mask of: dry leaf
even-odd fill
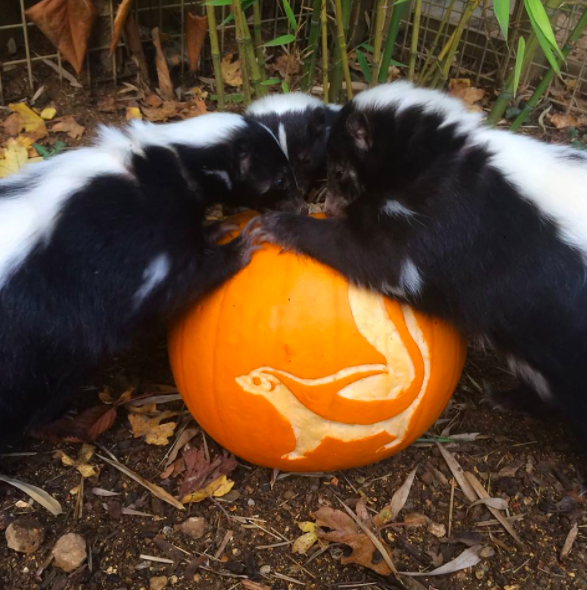
[[[127,120],[136,119],[142,119],[142,115],[140,109],[137,107],[127,107],[126,112],[126,118]]]
[[[380,511],[374,518],[375,525],[379,527],[396,518],[405,505],[412,487],[417,470],[417,465],[408,475],[404,482],[393,495],[391,502]]]
[[[199,429],[195,428],[186,428],[179,436],[170,450],[169,455],[165,464],[165,468],[168,468],[176,459],[180,450],[199,433]]]
[[[453,560],[430,572],[401,572],[402,575],[415,577],[420,576],[436,576],[454,573],[473,566],[477,565],[481,560],[479,553],[482,548],[482,545],[477,545],[466,550]]]
[[[63,510],[59,502],[42,489],[30,484],[0,474],[0,480],[19,489],[24,492],[35,501],[49,511],[52,515],[56,516],[62,514]]]
[[[438,441],[436,444],[449,468],[469,502],[477,501],[478,497],[465,476],[463,469],[451,453],[444,448]]]
[[[208,20],[206,16],[196,16],[189,11],[187,12],[186,29],[186,39],[190,73],[197,70],[199,59],[206,35],[208,26]]]
[[[117,415],[116,407],[105,405],[98,405],[88,409],[73,418],[65,417],[40,428],[31,433],[36,438],[53,442],[71,442],[75,443],[84,442],[92,442],[112,427]]]
[[[367,534],[363,533],[353,519],[347,513],[328,507],[321,507],[314,515],[316,519],[316,524],[322,528],[317,531],[318,538],[332,542],[343,543],[352,548],[352,554],[341,559],[341,564],[354,563],[365,566],[382,575],[386,576],[391,574],[391,570],[385,561],[379,561],[378,551]],[[324,528],[331,529],[328,533],[322,529]]]
[[[310,548],[318,541],[317,526],[315,523],[305,521],[307,522],[299,522],[298,526],[304,534],[296,539],[292,546],[292,553],[305,555]]]
[[[147,444],[161,446],[169,443],[169,439],[174,433],[177,423],[173,422],[162,424],[160,423],[164,420],[177,415],[177,412],[167,411],[158,414],[152,417],[141,413],[131,413],[128,417],[135,438],[144,437]]]
[[[81,137],[85,131],[85,127],[78,124],[72,115],[67,117],[63,117],[60,121],[53,125],[51,130],[54,132],[63,132],[73,139],[77,139]]]
[[[64,57],[74,68],[77,73],[81,71],[86,52],[88,40],[96,14],[96,9],[92,0],[43,0],[30,8],[26,12],[27,17],[36,24],[53,44],[57,47]]]
[[[203,488],[187,495],[182,500],[182,504],[200,502],[210,497],[221,497],[227,494],[234,486],[234,481],[228,479],[225,475],[221,475]]]
[[[97,467],[88,463],[90,461],[95,451],[95,446],[84,443],[81,448],[75,461],[62,450],[57,450],[53,457],[61,459],[62,465],[75,467],[84,478],[92,477],[100,473]]]
[[[4,151],[4,158],[0,160],[0,178],[4,178],[10,174],[18,171],[23,166],[28,163],[42,161],[42,157],[32,158],[28,157],[27,147],[22,143],[20,136],[18,139],[10,138],[7,142]]]
[[[485,90],[471,86],[471,80],[467,79],[451,79],[449,83],[449,92],[451,96],[461,99],[471,110],[480,110],[478,107],[471,109],[475,104],[483,98],[485,94]]]
[[[221,65],[221,69],[224,82],[230,86],[234,87],[238,87],[242,86],[243,82],[241,74],[241,65],[240,58],[232,62],[233,54],[227,54],[222,60]]]
[[[367,527],[372,530],[373,528],[373,522],[369,513],[367,509],[367,502],[365,497],[361,497],[358,501],[356,505],[355,510],[357,516],[362,523]]]
[[[57,112],[55,108],[51,107],[46,107],[41,111],[40,116],[43,120],[52,120],[55,116]]]
[[[272,589],[268,586],[246,579],[244,579],[240,581],[241,585],[247,590],[270,590]]]
[[[47,136],[48,132],[44,120],[24,103],[8,104],[13,114],[6,119],[3,124],[6,133],[14,136],[18,135],[21,131],[25,132],[26,136],[34,141]]]
[[[209,483],[215,480],[221,475],[228,475],[236,468],[237,464],[233,456],[225,454],[217,456],[212,462],[206,461],[206,455],[203,449],[189,449],[183,453],[183,457],[186,467],[186,472],[182,482],[179,488],[179,493],[180,497],[184,497],[192,492],[203,489]]]
[[[578,119],[573,116],[569,114],[553,114],[550,119],[552,124],[558,129],[563,129],[569,127],[576,127],[578,124]]]
[[[300,73],[300,63],[296,56],[292,54],[283,54],[275,59],[271,67],[274,72],[278,72],[287,83],[291,80],[291,76]]]
[[[110,53],[113,53],[118,43],[123,28],[131,8],[132,0],[122,0],[121,4],[118,6],[114,22],[110,47]]]
[[[497,473],[495,477],[498,478],[510,477],[514,477],[519,469],[525,465],[525,461],[518,461],[504,467]]]
[[[159,486],[150,482],[123,464],[116,460],[113,460],[98,454],[97,456],[102,460],[114,467],[150,491],[153,495],[170,504],[180,510],[185,510],[184,506],[170,494],[165,490]]]
[[[101,488],[97,487],[93,487],[91,491],[95,495],[102,497],[108,497],[119,496],[120,494],[119,492],[115,492]]]
[[[488,498],[482,498],[476,501],[469,506],[468,510],[477,505],[482,504],[497,510],[503,511],[507,510],[508,506],[508,501],[502,498],[486,497]]]
[[[147,120],[151,122],[164,122],[173,117],[178,116],[179,112],[179,103],[174,101],[166,101],[159,107],[142,107],[142,112]]]
[[[157,27],[152,30],[153,44],[156,50],[156,66],[159,84],[159,89],[163,98],[170,100],[174,100],[174,92],[173,85],[171,81],[168,66],[162,49],[159,30]]]
[[[571,551],[578,534],[578,524],[574,523],[567,536],[560,554],[560,559],[563,560],[567,558]]]
[[[425,526],[428,524],[429,520],[427,516],[417,512],[406,514],[402,523],[397,523],[404,526],[409,527],[414,527]]]

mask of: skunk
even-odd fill
[[[355,283],[402,301],[425,313],[446,319],[471,337],[502,351],[521,383],[513,391],[494,394],[494,406],[541,408],[542,403],[558,409],[575,425],[587,452],[587,397],[584,384],[587,349],[587,154],[569,147],[545,144],[534,139],[481,126],[481,115],[468,112],[461,102],[438,91],[418,88],[402,81],[365,91],[344,107],[331,130],[328,146],[328,194],[325,202],[331,218],[320,220],[282,213],[268,213],[252,233],[256,238],[277,243],[325,263]]]
[[[142,332],[170,319],[177,312],[245,266],[254,248],[248,238],[240,237],[223,247],[215,241],[229,226],[205,227],[205,208],[214,201],[258,208],[283,208],[298,212],[302,204],[289,163],[274,136],[258,123],[234,114],[212,114],[164,126],[137,122],[125,129],[103,128],[94,147],[81,148],[28,167],[0,182],[0,443],[5,444],[61,415],[72,396],[102,361],[127,349]]]
[[[253,102],[247,111],[247,115],[269,128],[277,137],[283,150],[290,160],[300,191],[305,195],[315,183],[326,178],[326,144],[331,127],[341,107],[337,105],[327,104],[308,94],[297,92],[277,95],[270,95]]]

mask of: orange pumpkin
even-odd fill
[[[281,252],[274,245],[265,245],[242,271],[193,307],[171,330],[169,340],[170,361],[177,385],[190,412],[213,439],[235,454],[255,464],[291,471],[333,470],[364,465],[385,458],[408,446],[432,425],[446,405],[460,377],[465,357],[466,343],[454,329],[438,319],[426,317],[397,302],[349,284],[333,270],[309,258]],[[251,215],[236,219],[242,224]]]

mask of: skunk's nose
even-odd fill
[[[297,212],[302,215],[308,215],[309,213],[309,208],[307,204],[305,203],[304,203],[300,205]]]

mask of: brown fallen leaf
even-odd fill
[[[165,468],[169,467],[173,463],[174,463],[179,453],[185,445],[193,439],[200,431],[198,428],[186,428],[178,437],[171,449],[168,456],[165,464]]]
[[[48,131],[44,120],[24,103],[17,103],[8,105],[12,113],[2,124],[7,134],[15,136],[24,131],[25,137],[32,139],[31,143],[48,135]]]
[[[241,74],[241,65],[240,58],[232,62],[233,54],[227,54],[222,60],[221,65],[221,69],[224,82],[230,86],[234,87],[238,87],[242,86],[243,82]]]
[[[479,553],[482,549],[482,545],[477,545],[466,550],[453,560],[429,572],[401,572],[402,575],[415,577],[422,576],[436,576],[454,573],[473,566],[477,565],[481,560]]]
[[[405,505],[412,487],[417,470],[417,465],[408,475],[406,479],[400,487],[393,495],[391,502],[382,509],[374,518],[374,523],[379,527],[384,525],[388,522],[395,519],[401,511]]]
[[[26,144],[29,141],[20,137],[16,139],[11,138],[7,141],[6,146],[0,156],[0,179],[18,171],[23,166],[29,163],[42,161],[42,157],[29,158],[29,156]]]
[[[569,532],[567,536],[560,554],[561,561],[567,558],[571,551],[578,534],[578,524],[574,523]]]
[[[206,16],[197,16],[188,10],[186,24],[186,39],[190,73],[197,70],[200,56],[207,32],[208,24],[208,20]]]
[[[125,23],[131,8],[132,2],[134,0],[122,0],[117,9],[112,32],[112,36],[110,44],[110,54],[113,53],[117,45]]]
[[[74,117],[70,116],[61,118],[56,124],[54,124],[51,130],[54,132],[63,132],[73,139],[77,139],[81,137],[85,131],[85,127],[77,123]]]
[[[289,82],[292,76],[298,74],[302,68],[299,60],[296,55],[290,54],[283,54],[276,58],[270,68],[275,72],[278,72],[285,81]]]
[[[449,82],[449,92],[451,96],[461,99],[470,110],[479,111],[481,110],[479,106],[474,104],[485,97],[485,90],[479,88],[473,87],[470,79],[451,79]]]
[[[225,474],[220,476],[208,484],[203,488],[190,493],[183,497],[181,501],[183,504],[190,503],[197,503],[211,497],[221,497],[229,493],[234,485],[234,481],[227,478]]]
[[[342,556],[341,564],[355,563],[366,567],[384,576],[390,575],[392,571],[385,561],[375,562],[378,557],[378,551],[368,536],[358,526],[352,518],[343,511],[323,506],[314,515],[318,528],[317,537],[332,542],[343,543],[352,548],[352,553],[348,556]],[[330,529],[328,532],[322,529]]]
[[[508,508],[508,501],[502,498],[490,497],[485,497],[487,498],[482,498],[474,502],[469,506],[467,510],[472,508],[477,505],[481,504],[493,508],[497,510],[504,511]]]
[[[163,98],[170,100],[174,100],[174,90],[166,60],[163,51],[161,43],[159,30],[156,26],[152,31],[153,44],[156,50],[156,67],[159,84],[159,89]]]
[[[190,493],[204,488],[207,484],[215,480],[221,475],[228,475],[236,468],[237,464],[235,458],[231,455],[225,454],[216,456],[213,461],[209,462],[206,458],[206,454],[204,449],[196,449],[190,448],[183,453],[183,457],[186,467],[186,471],[179,488],[179,493],[180,497],[184,497]]]
[[[56,451],[54,457],[60,459],[63,465],[76,468],[83,478],[87,478],[98,475],[99,471],[98,467],[89,463],[95,451],[95,447],[92,445],[84,443],[81,448],[76,459],[74,459],[61,450]]]
[[[175,101],[165,101],[158,107],[148,107],[142,106],[141,109],[145,119],[151,122],[164,122],[171,118],[179,115],[179,103]]]
[[[425,515],[421,513],[415,512],[413,513],[405,514],[404,521],[396,524],[408,527],[416,527],[425,526],[429,523],[429,518]]]
[[[525,465],[525,461],[518,461],[504,467],[494,476],[497,478],[514,477],[519,469]]]
[[[552,124],[558,129],[563,129],[569,127],[576,127],[578,124],[578,119],[572,115],[568,114],[557,114],[552,115],[550,119]]]
[[[43,0],[30,8],[26,12],[27,17],[38,26],[51,42],[61,52],[63,56],[74,68],[77,73],[81,71],[86,52],[88,40],[96,15],[96,9],[92,0]]]
[[[171,411],[165,411],[163,412],[158,412],[154,415],[139,413],[130,413],[128,417],[132,430],[134,438],[144,437],[147,444],[161,446],[169,444],[169,438],[174,434],[177,423],[173,422],[162,423],[162,421],[177,415],[177,412]]]
[[[117,416],[117,410],[115,406],[103,405],[97,405],[81,412],[80,414],[72,418],[66,417],[61,418],[54,422],[35,430],[31,435],[38,439],[53,442],[69,442],[73,443],[88,442],[93,442],[102,434],[111,428],[114,423]]]

